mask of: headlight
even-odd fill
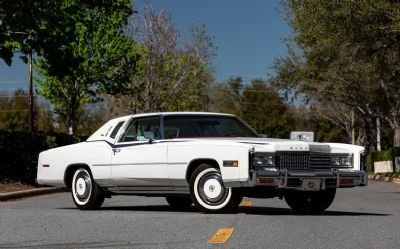
[[[353,165],[353,160],[352,156],[346,155],[341,156],[341,155],[339,156],[333,156],[331,159],[331,165],[334,167],[352,167]]]
[[[274,166],[274,156],[272,155],[267,155],[269,156],[264,156],[263,159],[263,164],[267,165],[268,166]]]
[[[263,162],[262,157],[260,156],[257,156],[253,157],[253,164],[256,166],[262,166]]]
[[[275,165],[274,155],[272,154],[266,154],[264,155],[257,155],[253,157],[253,165],[257,167],[274,167]]]

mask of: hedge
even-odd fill
[[[376,152],[370,152],[367,157],[367,166],[368,172],[374,172],[374,162],[379,161],[393,161],[393,167],[395,171],[395,157],[399,157],[400,155],[400,147],[394,147],[389,149],[388,150]]]
[[[35,184],[37,166],[38,154],[42,151],[52,148],[65,145],[80,142],[86,138],[73,136],[61,133],[35,133],[0,130],[0,181],[8,181],[6,180],[18,181]]]

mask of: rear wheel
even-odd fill
[[[166,200],[171,207],[178,210],[184,210],[189,208],[192,204],[193,203],[190,197],[191,196],[168,196],[167,195]]]
[[[305,214],[315,214],[320,213],[326,210],[332,203],[335,197],[336,189],[334,188],[324,190],[315,192],[313,191],[294,191],[290,192],[285,195],[285,201],[291,208],[297,212]]]
[[[208,213],[231,212],[236,210],[242,199],[241,194],[235,189],[225,187],[219,170],[211,166],[206,164],[202,164],[194,171],[190,179],[190,189],[191,197],[193,201],[197,208],[204,212]]]
[[[75,204],[79,209],[84,210],[89,210],[96,209],[100,208],[104,201],[105,196],[100,188],[93,179],[91,175],[87,169],[83,168],[78,168],[74,173],[72,180],[72,194],[73,200]]]

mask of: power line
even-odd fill
[[[28,81],[22,81],[16,80],[14,81],[0,81],[1,84],[16,83],[25,83]]]
[[[0,98],[20,98],[24,97],[24,98],[28,97],[28,94],[17,94],[19,95],[14,96],[16,95],[0,95]],[[37,97],[39,95],[33,95],[33,97]]]
[[[2,112],[7,112],[5,113],[12,112],[26,112],[29,110],[27,109],[18,109],[20,110],[16,109],[18,110],[0,110],[0,114]]]

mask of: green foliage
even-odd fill
[[[248,85],[243,84],[241,77],[233,77],[226,82],[216,84],[210,87],[210,110],[216,112],[222,112],[234,114],[239,116],[251,126],[260,134],[265,134],[269,137],[282,138],[288,138],[290,131],[294,130],[295,124],[294,119],[291,111],[288,106],[279,95],[276,91],[269,87],[267,83],[261,80],[254,80]]]
[[[6,92],[0,92],[0,129],[4,129],[16,131],[26,131],[28,128],[28,99],[27,92],[21,89],[17,89],[13,94],[9,94]],[[38,131],[49,131],[53,130],[52,119],[52,114],[49,106],[42,100],[38,100],[38,98],[34,98],[34,113],[35,125],[34,129]]]
[[[46,38],[41,27],[45,20],[41,17],[57,14],[51,12],[51,5],[57,5],[57,2],[44,0],[38,1],[16,1],[0,0],[0,57],[7,65],[11,65],[13,56],[16,51],[21,52],[21,57],[26,64],[27,60],[26,54],[27,55],[31,49],[38,51],[41,49],[41,44]],[[28,40],[29,34],[31,34]]]
[[[400,155],[400,147],[393,147],[389,149],[384,151],[374,152],[370,152],[367,157],[367,166],[368,172],[373,172],[374,170],[374,162],[381,161],[393,161],[393,166],[395,166],[395,157],[399,157]]]
[[[217,83],[210,86],[209,91],[209,100],[210,110],[216,112],[223,112],[232,114],[236,115],[240,115],[241,113],[240,109],[241,105],[240,101],[241,95],[243,88],[243,82],[241,77],[237,76],[238,77],[231,77],[227,82]]]
[[[314,140],[320,142],[332,142],[347,143],[349,142],[346,135],[344,130],[336,126],[331,122],[327,120],[320,115],[315,108],[306,108],[301,106],[297,108],[293,108],[290,110],[293,114],[293,117],[295,126],[294,130],[303,131],[314,131]]]
[[[287,96],[301,96],[313,101],[343,104],[356,111],[356,117],[362,121],[355,123],[360,123],[366,137],[366,145],[373,143],[374,125],[376,118],[385,119],[394,131],[394,144],[400,143],[400,107],[400,83],[399,78],[400,70],[398,66],[400,45],[399,38],[400,32],[398,28],[400,21],[400,3],[396,1],[347,1],[309,0],[303,1],[287,0],[283,2],[287,19],[294,31],[293,36],[287,41],[288,47],[288,55],[276,61],[274,68],[277,74],[272,83],[279,88],[286,90]]]
[[[12,132],[4,130],[0,130],[0,156],[1,160],[0,169],[0,181],[7,180],[17,180],[29,183],[35,183],[37,167],[38,154],[42,151],[52,148],[78,142],[84,140],[84,138],[75,137],[64,134],[56,133],[32,133],[17,131]]]
[[[99,1],[84,3],[80,1],[65,1],[61,4],[58,15],[60,19],[58,23],[47,23],[46,29],[50,31],[49,38],[47,45],[42,52],[42,56],[36,60],[36,69],[40,77],[36,79],[40,86],[36,91],[53,104],[58,114],[65,120],[71,134],[75,133],[78,126],[79,119],[78,110],[84,104],[99,101],[99,93],[118,93],[123,92],[136,71],[136,63],[138,56],[135,50],[135,43],[129,36],[124,33],[124,29],[132,12],[133,6],[129,0],[120,0],[116,1]]]
[[[273,91],[264,81],[258,80],[253,80],[250,84],[245,86],[240,97],[241,105],[240,109],[241,117],[259,133],[268,135],[269,137],[280,138],[288,138],[294,127],[294,120],[286,105],[280,97],[277,92]]]
[[[143,16],[137,16],[130,24],[131,29],[134,30],[133,36],[140,43],[137,50],[140,51],[139,70],[137,76],[132,79],[129,90],[122,104],[125,109],[129,109],[134,113],[164,111],[205,110],[207,99],[206,93],[209,85],[212,80],[212,71],[210,66],[211,60],[215,53],[215,48],[212,43],[212,38],[207,34],[205,25],[200,25],[192,29],[187,37],[181,34],[172,19],[170,13],[163,11],[158,13],[151,8],[151,6],[146,6]]]

